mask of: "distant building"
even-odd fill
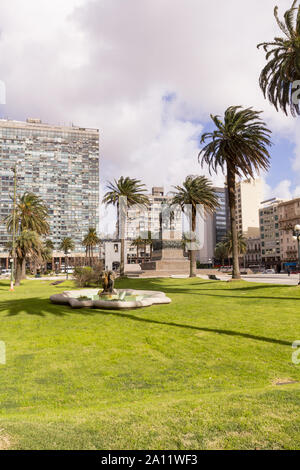
[[[261,178],[249,179],[237,182],[236,183],[236,223],[238,231],[242,233],[247,238],[254,238],[260,236],[259,223],[259,212],[260,203],[263,198],[263,186]]]
[[[120,266],[120,261],[121,245],[120,241],[116,240],[104,240],[100,245],[100,260],[102,261],[103,265],[106,270],[118,270]]]
[[[256,266],[257,265],[261,265],[262,260],[261,255],[261,241],[259,237],[255,237],[257,238],[248,238],[247,241],[247,251],[245,255],[245,261],[246,267]]]
[[[278,208],[279,222],[280,236],[280,240],[281,260],[283,264],[288,263],[292,263],[297,264],[298,259],[297,246],[297,241],[293,239],[293,232],[295,225],[300,224],[300,198],[289,200],[290,201],[285,201],[279,204]]]
[[[228,202],[227,187],[219,188],[221,187],[214,187],[218,197],[219,206],[214,213],[213,217],[214,229],[214,237],[215,235],[214,245],[215,245],[223,241],[224,238],[229,230],[229,215]]]
[[[141,247],[139,251],[140,256],[137,260],[137,248],[130,243],[139,237],[147,239],[151,231],[151,239],[156,240],[164,239],[169,240],[173,239],[180,241],[182,238],[182,228],[183,226],[181,210],[170,211],[169,205],[172,199],[172,195],[164,195],[164,187],[153,187],[151,193],[148,197],[151,205],[147,208],[140,208],[136,206],[128,208],[125,234],[127,249],[127,262],[132,263],[141,262],[143,260],[150,260],[150,252],[151,248],[148,244],[146,247]]]
[[[75,241],[75,251],[83,256],[84,250],[81,243],[90,226],[98,228],[99,194],[99,130],[77,127],[54,126],[42,123],[39,119],[29,119],[25,122],[0,119],[0,257],[7,257],[6,244],[10,238],[3,220],[12,211],[13,179],[12,167],[17,163],[17,192],[19,196],[26,191],[35,193],[42,199],[49,209],[51,233],[46,237],[52,239],[55,247],[56,255],[60,258],[63,253],[58,253],[59,246],[63,238],[70,237]]]
[[[261,202],[259,213],[260,232],[261,244],[261,254],[262,262],[266,267],[271,266],[276,266],[280,261],[281,257],[279,221],[279,206],[282,200],[275,198]]]

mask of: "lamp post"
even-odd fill
[[[14,174],[14,187],[13,208],[13,217],[12,238],[12,247],[11,266],[11,271],[10,290],[13,291],[14,289],[14,269],[15,249],[15,242],[16,222],[16,197],[17,177],[17,166],[15,163],[15,165],[12,169],[12,170]]]
[[[297,239],[298,257],[298,264],[299,276],[299,280],[298,285],[300,285],[300,225],[295,225],[293,233],[293,237],[296,241]]]
[[[65,253],[65,260],[66,276],[66,280],[68,280],[68,256],[70,252],[70,250],[66,250]]]

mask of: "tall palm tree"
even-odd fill
[[[285,37],[276,37],[270,42],[265,42],[258,44],[258,48],[262,47],[266,53],[266,57],[267,63],[261,72],[259,82],[261,89],[272,105],[278,110],[279,106],[287,116],[289,108],[293,116],[300,115],[299,99],[295,99],[295,82],[300,79],[300,5],[296,6],[298,0],[294,0],[290,9],[285,12],[283,22],[279,18],[277,5],[275,8],[274,13],[278,26]]]
[[[242,176],[254,178],[259,171],[268,169],[270,156],[267,147],[271,145],[270,136],[271,132],[266,126],[260,117],[261,112],[255,111],[251,108],[244,109],[239,106],[231,106],[225,111],[224,120],[221,120],[219,116],[211,116],[216,128],[213,132],[206,133],[202,134],[201,143],[209,142],[200,150],[198,158],[201,162],[202,166],[206,163],[212,171],[217,172],[218,168],[227,173],[228,200],[229,204],[231,229],[233,244],[233,279],[240,279],[238,252],[238,233],[236,223],[236,203],[235,199],[236,179],[237,176]]]
[[[126,223],[127,213],[126,209],[120,203],[120,198],[123,197],[127,199],[127,209],[134,205],[138,205],[142,207],[148,207],[149,203],[149,199],[144,193],[147,191],[145,186],[140,180],[122,176],[118,180],[114,180],[114,182],[108,182],[107,187],[108,190],[103,198],[103,203],[107,205],[112,205],[117,207],[117,220],[118,236],[121,241],[120,276],[124,276],[125,260],[125,234],[124,234]],[[121,228],[119,223],[121,220]]]
[[[206,213],[213,212],[219,206],[218,201],[218,197],[210,181],[204,176],[188,176],[183,183],[182,186],[174,186],[173,197],[171,201],[171,205],[179,205],[184,213],[187,205],[191,206],[190,216],[190,220],[192,235],[191,244],[196,243],[196,225],[197,205],[202,205]],[[196,256],[195,249],[191,245],[190,254],[190,277],[196,277]]]
[[[89,257],[89,263],[92,264],[92,261],[94,256],[93,251],[95,247],[99,244],[101,240],[100,239],[97,235],[96,229],[94,227],[90,227],[87,234],[84,238],[81,245],[85,246],[86,250],[86,256],[88,253]]]
[[[227,257],[228,259],[229,253],[229,251],[227,245],[223,242],[218,242],[220,243],[216,244],[215,251],[215,257],[219,260],[221,261],[221,265],[224,266],[224,262]]]
[[[38,235],[35,231],[24,229],[19,235],[16,240],[15,251],[17,260],[16,267],[16,271],[15,284],[16,286],[20,285],[20,281],[22,277],[22,271],[23,261],[29,256],[33,261],[37,261],[40,258],[42,249],[42,243]]]
[[[48,209],[41,198],[35,194],[30,192],[26,192],[21,196],[19,197],[16,205],[15,218],[15,230],[17,235],[22,233],[22,231],[27,230],[36,232],[39,235],[47,235],[50,231],[50,227],[48,221],[49,216]],[[5,220],[8,232],[13,232],[13,221],[14,219],[13,212],[5,218]],[[23,258],[22,263],[22,272],[21,277],[23,280],[26,276],[25,272],[26,266],[26,258]]]
[[[247,250],[247,241],[246,239],[241,232],[238,232],[237,239],[238,254],[239,256],[245,254]],[[232,255],[233,251],[233,240],[232,233],[228,232],[224,238],[222,243],[226,249],[229,256]]]
[[[75,246],[74,242],[71,237],[65,237],[62,241],[60,245],[59,249],[64,252],[65,256],[65,272],[67,275],[68,271],[67,272],[68,267],[67,265],[68,263],[68,253],[74,250]]]

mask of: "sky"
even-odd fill
[[[174,184],[180,184],[188,174],[209,174],[207,168],[201,168],[197,159],[200,137],[203,132],[211,129],[210,114],[222,114],[229,105],[251,106],[263,112],[263,118],[272,132],[271,164],[270,171],[262,176],[265,183],[265,198],[274,197],[289,198],[300,195],[300,118],[287,117],[281,112],[277,112],[264,98],[258,84],[259,74],[265,62],[264,52],[255,48],[259,42],[271,40],[280,34],[272,12],[276,3],[282,16],[293,0],[233,0],[208,2],[204,0],[0,0],[0,79],[6,84],[6,105],[0,105],[0,116],[24,121],[27,117],[41,118],[42,122],[100,128],[100,169],[101,191],[105,191],[105,182],[124,175],[141,179],[149,189],[153,186],[164,186],[168,192]],[[215,185],[223,184],[224,176],[220,173],[209,176]]]

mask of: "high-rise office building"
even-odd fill
[[[38,119],[29,119],[25,122],[20,122],[0,119],[0,252],[4,253],[9,236],[3,220],[12,209],[13,181],[12,167],[17,164],[17,194],[22,195],[25,191],[32,192],[40,196],[49,209],[51,232],[47,238],[51,238],[57,251],[63,238],[70,237],[75,241],[75,252],[83,252],[81,241],[91,225],[98,229],[99,193],[99,130],[77,127],[55,126],[44,124]]]
[[[223,187],[224,188],[216,187],[215,186],[215,190],[218,198],[219,206],[214,213],[214,222],[215,240],[215,244],[222,242],[224,238],[229,230],[229,216],[228,203],[227,188]]]
[[[260,236],[259,221],[259,210],[260,204],[263,199],[263,186],[261,178],[249,179],[237,182],[236,183],[236,222],[238,231],[242,233],[247,238],[254,238]]]
[[[276,266],[280,261],[280,243],[279,220],[279,209],[278,207],[282,200],[275,198],[269,200],[261,202],[261,207],[259,211],[260,225],[261,253],[262,262],[268,267],[273,265]]]

